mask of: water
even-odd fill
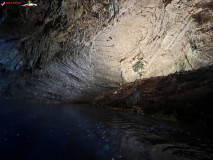
[[[213,159],[213,146],[211,134],[204,133],[199,129],[194,129],[189,125],[185,125],[175,122],[171,122],[161,121],[150,118],[138,116],[134,114],[103,109],[93,108],[87,106],[71,105],[5,105],[1,104],[0,111],[0,160],[180,160]]]

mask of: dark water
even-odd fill
[[[0,110],[0,160],[180,160],[213,159],[213,149],[211,134],[201,132],[203,131],[194,129],[189,125],[184,125],[173,122],[159,121],[149,118],[137,116],[133,114],[103,109],[91,108],[87,106],[67,105],[63,105],[59,106],[55,105],[1,105]]]

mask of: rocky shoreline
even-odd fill
[[[176,120],[187,120],[185,121],[200,123],[209,126],[213,119],[213,110],[211,106],[211,103],[213,95],[213,67],[207,67],[195,71],[191,71],[171,74],[168,76],[155,77],[147,79],[141,80],[137,80],[134,82],[126,84],[122,86],[117,89],[112,90],[98,97],[94,102],[94,106],[111,108],[121,110],[134,112],[138,114],[143,114],[152,116],[163,119]]]

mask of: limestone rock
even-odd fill
[[[1,62],[1,68],[15,68],[18,70],[12,72],[16,77],[9,86],[1,90],[2,97],[10,97],[26,100],[45,101],[68,102],[88,100],[103,92],[129,82],[139,79],[165,75],[176,72],[192,70],[212,65],[213,61],[213,4],[211,0],[143,0],[118,0],[112,1],[104,0],[96,0],[88,1],[80,0],[52,1],[40,0],[36,9],[29,9],[26,16],[26,8],[7,9],[7,17],[1,25],[1,34],[6,33],[12,35],[18,34],[19,39],[11,40],[12,44],[15,40],[18,44],[12,48],[13,52],[7,51],[0,53],[1,61],[5,59],[4,63]],[[1,40],[1,46],[6,45],[7,42]],[[11,57],[15,57],[13,61],[9,60]],[[18,16],[14,18],[14,14]],[[9,96],[5,93],[10,93]]]
[[[211,127],[213,118],[213,110],[211,106],[211,101],[213,94],[213,67],[207,67],[194,71],[190,71],[172,74],[168,76],[154,77],[147,79],[142,80],[138,80],[134,82],[128,83],[119,88],[110,91],[105,93],[97,98],[96,99],[94,105],[100,107],[100,106],[105,107],[114,108],[122,110],[127,110],[142,114],[150,115],[155,116],[159,118],[165,118],[172,117],[175,119],[187,120],[193,122],[204,121],[210,125]]]

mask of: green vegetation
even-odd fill
[[[144,68],[143,62],[142,61],[142,57],[141,60],[140,58],[138,62],[137,60],[137,63],[132,66],[133,71],[137,73],[138,73],[139,77],[141,78],[144,73],[145,73]]]
[[[197,47],[194,41],[190,40],[190,43],[192,51],[193,53],[196,49],[197,51]]]
[[[139,61],[134,65],[132,67],[134,72],[138,72],[138,71],[143,69],[143,65],[141,61]]]

